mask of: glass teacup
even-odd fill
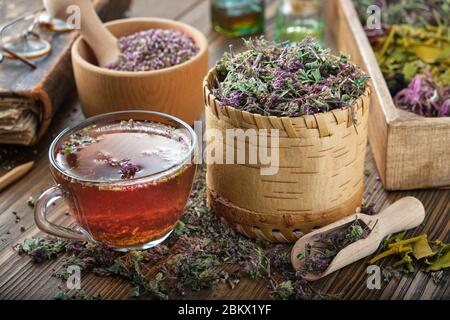
[[[87,120],[74,128],[65,130],[55,139],[50,148],[49,155],[52,176],[58,185],[46,191],[38,200],[35,207],[35,218],[37,226],[44,232],[63,238],[101,243],[118,250],[147,249],[159,244],[169,236],[182,215],[191,190],[196,168],[194,161],[197,145],[197,138],[192,128],[179,119],[161,113],[141,111],[127,111],[101,115]],[[47,217],[53,203],[61,198],[65,199],[71,215],[78,225],[71,229],[50,222]]]

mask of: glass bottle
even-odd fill
[[[243,36],[264,32],[265,10],[265,4],[264,0],[211,0],[211,17],[214,30],[227,36],[234,37]]]
[[[277,7],[276,22],[275,39],[280,42],[285,41],[296,42],[300,41],[309,36],[316,38],[323,45],[324,31],[323,4],[323,0],[281,0]]]

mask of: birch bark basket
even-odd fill
[[[207,192],[209,204],[220,218],[241,233],[249,237],[263,239],[275,242],[293,242],[304,234],[354,213],[362,201],[365,154],[367,139],[369,108],[370,84],[351,108],[334,110],[330,112],[293,118],[258,115],[221,105],[211,92],[216,80],[216,69],[211,69],[204,82],[204,91],[206,111],[206,128],[219,130],[225,138],[227,129],[267,129],[270,137],[272,129],[278,129],[279,139],[279,147],[273,152],[279,152],[279,167],[276,175],[261,175],[262,163],[258,160],[257,164],[251,164],[247,154],[245,164],[214,164],[207,160]],[[232,145],[236,156],[238,144],[223,138],[224,156]],[[248,154],[250,139],[245,138],[245,149]]]

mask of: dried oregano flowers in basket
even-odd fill
[[[246,111],[263,115],[296,117],[329,111],[338,108],[348,108],[363,94],[367,84],[368,78],[361,69],[350,63],[348,57],[344,55],[335,57],[326,49],[322,49],[314,39],[308,38],[301,42],[290,45],[283,43],[272,43],[260,38],[256,39],[245,40],[246,52],[235,54],[231,47],[229,53],[225,53],[217,65],[218,76],[216,86],[212,89],[213,93],[222,104]]]

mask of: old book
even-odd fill
[[[57,33],[46,31],[39,34],[51,43],[52,49],[50,54],[32,61],[37,64],[37,69],[33,70],[28,66],[18,61],[5,59],[0,65],[0,144],[10,144],[31,145],[35,143],[44,135],[50,124],[54,113],[64,102],[66,98],[75,88],[70,58],[70,48],[73,42],[78,35],[76,31],[65,33]],[[17,0],[13,2],[4,1],[0,5],[0,25],[5,23],[28,12],[38,9],[42,6],[42,0]],[[120,18],[130,6],[132,0],[93,0],[98,12],[103,21],[107,21]]]

